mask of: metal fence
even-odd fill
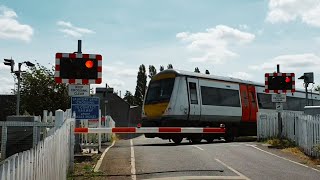
[[[10,156],[21,151],[28,150],[36,145],[40,141],[45,140],[43,139],[54,132],[54,118],[52,111],[51,113],[50,111],[48,116],[48,110],[44,110],[43,114],[43,118],[41,120],[41,116],[13,116],[10,121],[0,121],[1,133],[1,160],[5,159]],[[25,121],[28,118],[29,122]]]
[[[81,134],[80,139],[80,144],[83,150],[83,152],[87,153],[94,152],[98,152],[95,150],[99,150],[101,153],[101,145],[103,145],[107,142],[110,142],[112,137],[112,135],[111,133],[107,134],[103,133],[103,134],[98,133],[100,134]],[[85,128],[100,128],[111,127],[115,127],[115,123],[111,116],[107,116],[97,120],[81,120],[81,122],[80,127]]]
[[[54,132],[36,145],[35,147],[29,150],[19,153],[15,154],[4,160],[0,166],[0,178],[8,180],[21,179],[25,180],[36,179],[45,179],[49,180],[54,179],[60,180],[61,179],[66,179],[68,169],[73,169],[74,145],[74,118],[71,117],[71,111],[67,109],[66,113],[61,110],[57,110],[55,113],[55,128]]]
[[[292,141],[304,151],[308,155],[316,157],[320,157],[320,153],[316,149],[316,147],[320,148],[320,116],[313,116],[295,112],[281,112],[282,122],[282,136]],[[277,137],[278,132],[278,117],[276,112],[267,112],[269,113],[262,112],[258,112],[257,131],[257,138],[260,140]]]

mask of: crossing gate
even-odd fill
[[[116,127],[110,128],[75,128],[75,133],[78,134],[84,134],[105,133],[113,133],[117,134],[126,133],[138,133],[136,134],[144,133],[142,134],[149,133],[210,133],[223,134],[227,131],[224,127],[216,128],[195,128],[187,127],[189,128],[181,127],[140,127],[142,128],[136,127]]]

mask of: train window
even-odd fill
[[[271,94],[265,94],[259,93],[257,94],[259,107],[261,109],[275,109],[275,103],[273,103],[271,98]]]
[[[189,81],[189,86],[190,94],[191,104],[198,104],[197,92],[196,83],[190,82]]]
[[[235,90],[225,89],[211,87],[201,86],[201,90],[202,102],[203,105],[208,105],[225,106],[240,107],[239,91]]]
[[[170,79],[165,79],[154,81],[149,84],[149,86],[145,102],[145,104],[149,104],[163,102],[167,102],[170,100],[174,84],[174,78]]]

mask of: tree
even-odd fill
[[[127,90],[125,94],[123,99],[131,105],[134,105],[135,103],[135,98],[131,92]]]
[[[140,64],[139,71],[137,77],[137,83],[134,96],[135,98],[135,105],[137,105],[142,106],[143,100],[145,94],[146,88],[147,78],[145,66],[142,64],[141,66]]]
[[[173,68],[172,64],[168,64],[167,69],[173,69]]]
[[[49,70],[47,67],[41,66],[37,63],[36,67],[29,67],[29,70],[21,76],[21,110],[25,111],[32,115],[43,115],[43,110],[54,111],[60,109],[65,110],[70,108],[70,98],[68,95],[68,89],[66,84],[56,84],[54,78],[54,69]]]
[[[200,71],[198,67],[196,67],[194,72],[199,73],[200,73]]]
[[[150,65],[149,68],[149,73],[148,77],[151,79],[156,73],[157,75],[157,71],[156,68],[152,65]]]
[[[207,70],[206,69],[205,74],[210,74],[209,70]]]
[[[160,66],[160,72],[164,70],[164,67],[162,66]]]

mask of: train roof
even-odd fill
[[[265,87],[265,84],[252,81],[244,80],[237,78],[221,76],[213,75],[206,74],[193,72],[181,70],[173,69],[166,69],[156,74],[155,76],[162,74],[173,73],[179,76],[200,77],[198,78],[210,79],[219,80],[229,82],[233,82],[240,83],[249,84],[262,87]],[[304,93],[305,91],[301,89],[296,89],[296,92],[300,92]],[[317,93],[311,93],[313,94],[320,95]],[[263,77],[264,79],[264,76]]]

